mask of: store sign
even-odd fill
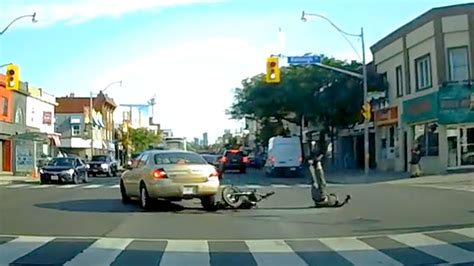
[[[402,116],[404,122],[409,124],[419,122],[437,119],[438,113],[438,92],[433,92],[433,93],[423,96],[415,98],[411,100],[408,100],[403,103],[403,112]]]
[[[47,125],[51,125],[52,123],[52,112],[44,111],[43,112],[43,124]]]
[[[375,112],[375,120],[378,126],[397,123],[398,121],[398,108],[399,107],[395,106],[394,107],[386,108],[379,110]]]
[[[472,87],[465,85],[451,85],[449,86],[441,87],[439,90],[439,123],[443,124],[447,124],[464,123],[474,122],[474,90]]]

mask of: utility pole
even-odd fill
[[[91,140],[90,145],[90,151],[91,155],[90,159],[92,159],[92,157],[94,154],[94,147],[93,143],[94,137],[93,129],[94,131],[93,118],[93,93],[91,90],[90,94],[89,105],[89,113],[90,131],[90,136]]]

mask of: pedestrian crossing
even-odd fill
[[[40,189],[38,190],[55,188],[60,189],[98,189],[102,188],[111,189],[118,189],[119,185],[114,183],[94,184],[89,183],[87,184],[44,184],[29,182],[31,183],[9,184],[0,184],[0,187],[11,189]],[[244,184],[240,185],[236,185],[237,187],[247,189],[273,188],[278,188],[282,189],[287,188],[309,188],[312,186],[309,184],[295,184],[291,185],[287,184]],[[226,184],[222,184],[221,187],[227,186]]]
[[[255,265],[262,266],[289,265],[294,266],[315,265],[431,265],[474,264],[474,228],[459,229],[419,233],[410,233],[391,235],[284,240],[280,239],[240,240],[160,240],[124,238],[61,237],[39,236],[0,236],[0,265],[90,265],[192,265],[196,266],[221,265]]]

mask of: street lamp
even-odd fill
[[[340,32],[353,48],[352,43],[345,37],[348,36],[361,38],[362,50],[363,77],[363,95],[364,103],[368,102],[368,94],[367,75],[366,58],[365,47],[364,32],[362,26],[361,29],[360,34],[355,34],[349,33],[344,31],[334,24],[331,20],[324,16],[319,14],[313,13],[306,13],[303,10],[301,18],[303,22],[307,22],[307,16],[312,16],[320,18],[325,20],[331,24],[338,32]],[[364,171],[366,175],[369,173],[369,121],[367,116],[364,119]]]
[[[36,19],[36,12],[34,12],[34,13],[30,15],[26,15],[20,16],[11,21],[0,33],[0,35],[3,35],[8,29],[12,24],[19,20],[24,18],[31,17],[32,19],[32,23],[34,23],[39,22]]]
[[[89,105],[89,120],[91,127],[90,131],[91,141],[90,145],[91,159],[94,154],[93,137],[93,93],[91,90],[90,94]],[[122,86],[122,82],[121,80],[119,81],[115,81],[108,84],[104,89],[99,92],[103,92],[102,93],[105,91],[110,87],[115,84],[119,84],[121,88]]]

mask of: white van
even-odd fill
[[[267,159],[265,165],[265,170],[267,174],[272,175],[274,174],[287,176],[288,175],[300,175],[302,168],[302,152],[299,137],[288,137],[276,136],[271,138],[270,139],[268,145],[268,154]]]

